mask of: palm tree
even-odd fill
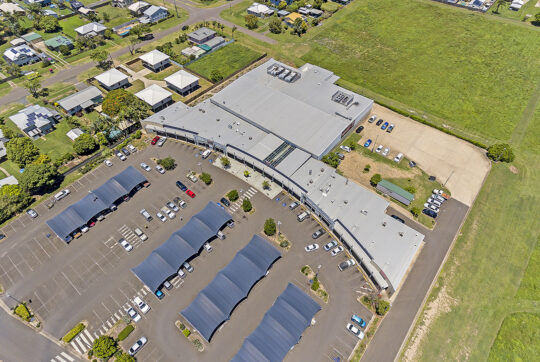
[[[498,14],[499,12],[499,8],[504,5],[509,1],[507,0],[497,0],[495,4],[496,8],[494,12]]]

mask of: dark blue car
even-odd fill
[[[184,185],[181,181],[177,181],[176,184],[177,187],[180,188],[182,192],[184,192],[188,189],[186,185]]]
[[[387,126],[388,128],[389,122],[384,122],[384,123],[381,127],[382,130],[386,130]]]
[[[356,315],[352,315],[351,320],[357,324],[362,328],[365,328],[366,324],[366,323],[363,319]]]
[[[437,217],[437,213],[435,211],[428,209],[423,209],[422,212],[423,213],[426,215],[431,216],[429,217],[435,218]]]

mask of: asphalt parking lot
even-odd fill
[[[317,240],[320,250],[306,254],[304,247],[313,242],[311,234],[321,226],[312,218],[301,223],[295,219],[299,209],[291,211],[286,207],[290,201],[284,193],[271,200],[249,185],[211,164],[211,159],[201,160],[198,148],[169,140],[163,148],[149,147],[130,156],[125,163],[113,158],[114,167],[100,166],[70,186],[71,194],[49,210],[42,203],[36,209],[40,215],[35,221],[24,215],[2,230],[8,237],[0,246],[0,281],[9,294],[20,300],[32,300],[30,306],[40,318],[46,331],[59,338],[82,319],[88,322],[88,329],[69,344],[68,350],[82,354],[88,350],[93,339],[104,333],[125,315],[135,296],[141,296],[153,309],[139,321],[136,330],[121,344],[127,348],[144,334],[150,341],[136,356],[143,361],[203,360],[214,361],[233,357],[245,339],[256,327],[289,281],[309,292],[309,283],[299,269],[308,263],[314,270],[320,264],[319,279],[331,296],[328,305],[314,297],[323,309],[315,316],[316,324],[305,331],[300,343],[287,355],[286,360],[331,360],[335,357],[347,358],[358,340],[344,328],[354,312],[369,322],[371,315],[356,299],[370,288],[358,269],[340,272],[336,266],[348,257],[343,253],[333,258],[321,248],[330,238],[327,234]],[[173,322],[181,318],[179,314],[251,238],[253,234],[261,231],[264,220],[270,216],[281,222],[280,229],[293,244],[274,265],[268,276],[258,282],[245,300],[236,307],[229,321],[223,324],[202,353],[197,352],[191,343],[180,334]],[[202,251],[191,263],[195,270],[183,279],[172,279],[173,288],[159,301],[130,271],[195,213],[201,210],[208,201],[218,201],[220,197],[234,187],[242,196],[251,199],[255,209],[253,214],[245,215],[236,201],[228,210],[237,224],[234,229],[225,228],[226,240],[212,240],[213,252]],[[139,191],[127,202],[120,204],[117,210],[68,245],[52,234],[44,222],[129,165],[135,165],[148,179],[152,185]],[[154,170],[147,173],[139,168],[140,161],[154,165],[150,158],[170,156],[176,159],[178,167],[162,176]],[[181,196],[189,206],[179,211],[175,219],[162,223],[155,216],[156,212],[176,196]],[[215,181],[210,187],[201,182],[192,183],[184,177],[189,170],[211,172]],[[182,194],[173,183],[179,178],[198,195],[194,200]],[[132,232],[135,227],[141,228],[150,238],[142,243]],[[135,246],[129,254],[117,242],[122,236]],[[148,223],[138,212],[145,207],[155,218]]]

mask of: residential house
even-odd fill
[[[38,54],[32,49],[28,45],[24,44],[25,45],[21,45],[14,47],[8,48],[3,54],[4,59],[8,62],[16,65],[21,66],[37,62],[41,60]]]
[[[198,44],[202,44],[208,41],[216,36],[216,32],[206,27],[202,27],[188,34],[188,39],[194,43]]]
[[[172,93],[165,89],[155,84],[152,84],[147,88],[135,94],[136,98],[137,97],[146,103],[151,107],[152,111],[156,112],[161,110],[173,103],[172,97]]]
[[[178,93],[184,96],[196,90],[199,86],[198,82],[199,78],[186,71],[183,69],[169,76],[164,79],[168,87]]]
[[[94,37],[98,35],[102,36],[107,28],[104,25],[94,22],[86,24],[85,24],[75,29],[75,33],[76,32],[78,36],[90,37]]]
[[[255,2],[247,9],[247,13],[250,14],[254,15],[258,17],[265,17],[270,16],[274,14],[274,10],[270,9],[268,6]]]
[[[225,43],[225,39],[224,38],[220,36],[217,36],[202,44],[210,48],[211,49],[213,49]]]
[[[84,6],[80,1],[74,0],[70,2],[69,3],[71,7],[74,11],[78,11],[79,8],[84,7]]]
[[[155,72],[158,72],[167,67],[171,64],[170,57],[163,53],[158,50],[153,50],[139,57],[142,62],[143,66],[148,68]]]
[[[286,10],[279,10],[277,13],[278,17],[282,17],[281,18],[286,16],[290,14],[290,12]]]
[[[78,112],[85,111],[91,111],[95,106],[103,101],[103,94],[96,86],[91,86],[80,91],[62,99],[63,100],[58,101],[58,105],[69,115],[73,115]]]
[[[25,41],[30,44],[31,42],[32,44],[37,43],[42,41],[42,38],[40,34],[34,32],[30,32],[21,36],[21,38],[25,40]]]
[[[283,20],[288,27],[292,27],[296,19],[300,18],[301,19],[305,21],[305,18],[300,14],[296,12],[293,12],[283,18]]]
[[[58,18],[58,14],[54,11],[49,9],[45,9],[44,11],[43,9],[43,15],[46,16],[51,16],[55,18]]]
[[[117,69],[113,68],[95,77],[95,78],[100,84],[102,86],[109,91],[116,90],[114,89],[124,88],[130,85],[128,78],[128,76]]]
[[[166,8],[161,6],[152,5],[146,9],[143,13],[141,19],[140,17],[139,21],[144,24],[148,24],[155,23],[167,18],[169,14],[167,9]]]
[[[306,15],[305,16],[309,15],[309,10],[311,10],[306,7],[301,7],[299,8],[298,8],[297,12],[302,15]]]
[[[79,13],[87,17],[91,15],[96,14],[96,11],[90,8],[84,7],[80,7],[78,10]]]
[[[26,44],[26,41],[24,39],[20,38],[16,38],[10,41],[10,45],[12,45],[14,47],[21,45]]]
[[[191,58],[192,56],[196,59],[197,58],[201,55],[205,53],[206,51],[197,46],[192,46],[194,47],[184,48],[181,52],[181,54],[188,58]]]
[[[22,7],[14,3],[9,3],[5,2],[0,4],[0,11],[5,14],[23,13],[24,15],[25,11]]]
[[[115,7],[126,8],[132,4],[134,2],[131,0],[112,0],[111,2],[111,6]]]
[[[73,43],[70,39],[65,36],[61,35],[54,37],[44,41],[45,46],[49,49],[53,51],[59,51],[59,48],[63,45],[67,46],[70,50],[74,48],[74,44]]]
[[[128,8],[132,14],[132,15],[137,16],[139,16],[143,14],[143,12],[151,6],[150,4],[144,1],[138,1],[128,6]]]
[[[315,8],[311,8],[309,11],[309,15],[315,18],[322,16],[323,12],[322,10],[316,9]]]
[[[0,187],[4,186],[5,185],[18,185],[19,183],[16,177],[12,175],[11,175],[4,178],[0,179]]]
[[[37,3],[41,5],[42,7],[51,5],[51,0],[25,0],[23,1],[27,4],[32,4]]]
[[[66,136],[72,140],[73,141],[83,134],[85,133],[79,128],[75,128],[73,129],[72,129],[66,133]]]
[[[54,130],[54,126],[61,118],[60,114],[55,110],[44,107],[40,105],[31,105],[21,110],[17,113],[9,117],[12,122],[29,137],[33,139],[36,139]]]
[[[291,5],[294,0],[270,0],[270,3],[276,7],[278,7],[281,2],[281,1],[285,1],[287,5]]]
[[[3,134],[3,132],[0,128],[0,160],[2,160],[6,157],[7,153],[5,145],[9,140],[10,139],[5,138]]]

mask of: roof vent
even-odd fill
[[[368,213],[368,211],[364,209],[362,210],[361,211],[362,214],[367,215]]]
[[[313,182],[313,180],[311,178],[309,181],[309,184],[312,184]]]
[[[221,120],[218,118],[215,120],[218,122]]]
[[[252,136],[249,136],[249,140],[252,140]]]
[[[348,200],[344,200],[344,204],[348,204]]]
[[[161,114],[160,119],[164,121],[165,119],[166,118],[162,115]]]
[[[232,125],[230,123],[228,126],[229,129],[232,129]]]
[[[309,175],[312,175],[312,171],[311,168],[308,172]]]
[[[401,238],[402,236],[403,238],[404,234],[401,230],[398,234],[399,234]]]
[[[322,171],[320,172],[324,172],[324,168],[319,169]]]
[[[384,228],[386,226],[386,222],[383,222],[382,225]]]

